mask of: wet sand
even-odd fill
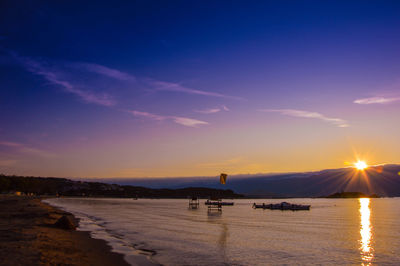
[[[111,252],[111,247],[109,247],[105,241],[91,238],[89,232],[76,231],[57,228],[54,224],[61,216],[70,214],[52,207],[42,202],[37,198],[17,196],[0,195],[0,265],[130,265],[124,260],[123,255]]]

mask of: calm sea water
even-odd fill
[[[358,265],[363,264],[400,265],[400,198],[364,199],[290,199],[289,202],[312,205],[311,211],[288,211],[251,209],[252,203],[277,203],[283,200],[234,200],[235,206],[224,206],[221,214],[209,214],[203,200],[198,210],[188,210],[188,200],[162,199],[158,200],[146,199],[117,199],[59,198],[45,200],[51,204],[62,208],[81,218],[80,230],[90,230],[94,238],[101,238],[109,242],[115,251],[125,254],[128,263],[142,265],[146,262],[140,254],[146,254],[153,262],[165,265],[266,265],[297,264],[321,264]]]

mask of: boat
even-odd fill
[[[222,212],[222,200],[220,199],[214,198],[210,200],[208,200],[204,203],[207,205],[208,205],[208,213],[215,211]]]
[[[205,205],[214,205],[229,206],[233,206],[234,204],[234,202],[225,202],[213,200],[207,200],[206,202],[205,200]]]
[[[267,204],[261,203],[263,204],[258,204],[254,203],[252,207],[255,209],[260,208],[264,209],[277,210],[275,209],[282,210],[293,210],[291,211],[300,210],[310,210],[311,205],[292,204],[287,202],[280,202],[282,203],[274,204]]]
[[[210,213],[214,211],[222,212],[222,206],[233,206],[234,204],[234,202],[222,202],[222,199],[221,199],[217,197],[213,196],[205,202],[205,205],[208,205],[208,213]],[[220,183],[224,185],[226,184],[227,176],[229,176],[225,173],[221,173],[220,176]]]

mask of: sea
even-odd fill
[[[91,237],[106,240],[114,252],[123,253],[126,261],[132,265],[375,265],[400,265],[400,198],[324,199],[246,199],[234,200],[234,206],[222,206],[222,212],[209,212],[203,200],[200,201],[200,208],[194,210],[188,208],[188,200],[180,199],[137,199],[83,198],[51,198],[44,201],[50,204],[70,212],[80,219],[79,230],[90,231]],[[299,204],[309,204],[312,208],[308,211],[291,211],[252,209],[253,203],[279,203],[283,201]]]

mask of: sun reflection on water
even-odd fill
[[[374,255],[373,254],[373,249],[371,245],[372,235],[372,228],[370,220],[371,211],[370,208],[370,199],[368,198],[361,198],[359,199],[360,205],[360,219],[361,217],[360,234],[361,236],[360,243],[361,244],[360,249],[361,253],[362,265],[370,265]]]

